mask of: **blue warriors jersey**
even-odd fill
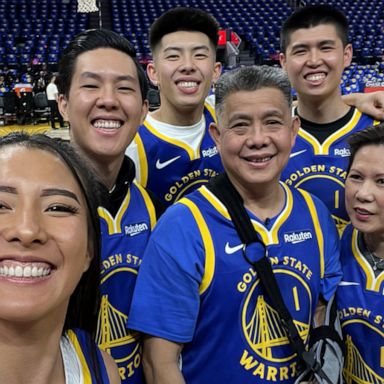
[[[209,124],[214,121],[214,110],[206,103],[204,113],[206,128],[205,132],[197,152],[181,141],[164,136],[160,133],[146,121],[139,129],[135,139],[137,145],[140,168],[140,179],[141,183],[156,195],[165,206],[169,206],[186,194],[196,189],[223,170],[219,154],[215,144],[208,131]]]
[[[384,384],[384,271],[376,277],[371,266],[364,256],[358,245],[358,231],[350,225],[344,230],[341,246],[341,258],[343,273],[343,278],[337,290],[337,304],[344,338],[346,345],[346,352],[344,372],[345,384],[355,383],[362,384]]]
[[[65,335],[71,343],[75,351],[80,362],[83,379],[84,379],[83,384],[109,384],[109,379],[103,358],[100,351],[97,347],[89,334],[79,329],[74,329],[72,330],[67,330]],[[97,376],[95,369],[99,370]],[[91,359],[95,358],[94,363]],[[101,382],[97,379],[98,375]]]
[[[347,138],[352,134],[366,128],[374,122],[371,118],[363,114],[355,109],[351,119],[346,124],[331,135],[321,144],[315,137],[305,130],[300,128],[287,165],[282,174],[281,180],[293,187],[303,189],[317,196],[326,204],[332,215],[339,230],[343,228],[349,221],[344,202],[344,188],[348,163],[350,152],[347,142]]]
[[[183,199],[164,214],[150,240],[137,283],[129,320],[129,326],[142,332],[183,344],[182,357],[182,372],[188,384],[238,383],[244,384],[265,383],[293,383],[297,374],[297,360],[275,310],[265,293],[256,272],[243,256],[243,247],[225,206],[204,186]],[[304,192],[293,190],[282,184],[286,197],[285,207],[280,214],[265,224],[248,211],[254,227],[267,246],[269,258],[284,300],[291,313],[302,339],[306,342],[319,296],[329,299],[335,290],[341,275],[339,260],[339,239],[334,223],[323,203]],[[173,228],[170,235],[166,228]]]
[[[115,217],[110,214],[105,208],[99,208],[102,237],[101,303],[98,325],[97,340],[100,347],[110,353],[118,365],[122,383],[143,383],[143,378],[141,363],[141,347],[137,333],[130,333],[127,328],[127,319],[134,287],[139,267],[142,261],[143,252],[156,221],[155,209],[151,200],[144,188],[133,182]]]

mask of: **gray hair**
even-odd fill
[[[255,91],[264,88],[271,87],[280,90],[283,94],[290,109],[292,104],[291,86],[286,72],[280,68],[263,65],[259,66],[251,66],[241,67],[224,73],[217,82],[215,90],[215,105],[216,115],[219,120],[224,110],[224,104],[227,97],[235,92],[246,91]]]

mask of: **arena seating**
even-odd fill
[[[147,36],[149,26],[164,11],[177,6],[190,6],[204,9],[215,16],[222,28],[235,31],[242,39],[243,56],[248,56],[248,62],[276,64],[279,51],[279,32],[282,22],[293,10],[287,0],[223,0],[219,2],[212,0],[102,0],[109,1],[110,15],[105,15],[110,19],[112,28],[117,32],[125,35],[135,45],[140,60],[144,65],[151,57]],[[89,27],[89,14],[77,13],[77,0],[0,0],[0,66],[21,70],[31,64],[46,63],[50,69],[54,69],[62,51],[75,34]],[[351,25],[350,39],[354,46],[354,64],[346,70],[340,87],[344,93],[355,92],[363,89],[367,83],[383,83],[384,33],[384,0],[331,0],[326,2],[341,9],[346,13]],[[325,2],[320,0],[312,0],[305,3],[310,4]]]
[[[146,37],[149,26],[161,13],[170,8],[178,6],[192,6],[206,10],[215,16],[222,28],[234,30],[251,48],[255,55],[266,61],[275,60],[279,51],[279,31],[283,21],[293,10],[285,0],[224,0],[219,3],[211,0],[140,0],[125,2],[118,0],[110,0],[112,15],[112,25],[115,30],[127,36],[136,46],[141,58],[146,59],[150,56],[150,51]],[[363,61],[367,58],[381,58],[384,52],[384,2],[380,0],[347,1],[333,0],[326,2],[344,11],[351,25],[350,40],[354,42],[356,60]],[[324,3],[320,0],[306,1],[307,4]]]
[[[0,0],[0,15],[2,21],[0,27],[0,65],[6,65],[11,68],[20,65],[27,65],[33,62],[36,63],[57,63],[60,51],[64,48],[75,34],[87,28],[88,15],[77,13],[77,0],[66,1],[58,0]]]

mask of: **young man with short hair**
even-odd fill
[[[286,20],[281,31],[281,48],[280,61],[282,66],[287,72],[292,85],[296,89],[298,96],[298,103],[294,113],[300,117],[301,124],[295,146],[292,150],[288,164],[282,175],[282,180],[289,185],[309,191],[323,200],[332,214],[339,229],[343,228],[349,220],[344,206],[344,187],[349,150],[346,139],[353,133],[358,131],[373,123],[372,118],[349,106],[343,101],[340,88],[341,77],[344,69],[351,64],[352,56],[352,46],[348,41],[348,22],[343,13],[327,5],[312,5],[299,9]]]
[[[157,220],[156,207],[147,191],[134,181],[135,169],[132,160],[125,156],[125,151],[135,135],[138,127],[145,118],[148,107],[146,97],[148,86],[145,73],[136,59],[134,48],[128,40],[112,31],[100,29],[82,32],[73,39],[67,47],[59,64],[59,105],[61,113],[70,124],[71,142],[89,162],[96,172],[106,190],[107,200],[99,210],[102,236],[101,297],[98,331],[96,337],[100,347],[109,352],[118,365],[122,383],[142,383],[141,354],[141,343],[137,333],[130,332],[126,326],[133,290],[145,247],[151,232]]]
[[[208,125],[215,120],[213,107],[205,100],[213,83],[217,80],[221,72],[221,64],[216,61],[216,49],[218,37],[218,24],[212,16],[200,9],[178,7],[165,12],[152,24],[149,34],[149,40],[153,55],[153,61],[147,65],[147,74],[152,83],[159,87],[161,104],[160,108],[149,114],[135,137],[134,143],[127,151],[136,164],[138,182],[152,190],[166,206],[171,204],[208,181],[212,177],[223,170],[216,147],[208,132]]]

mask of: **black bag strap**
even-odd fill
[[[242,242],[245,245],[243,250],[245,259],[255,268],[264,289],[271,301],[273,306],[278,313],[282,324],[287,333],[290,342],[292,347],[297,354],[299,359],[304,363],[307,368],[316,373],[323,379],[331,384],[332,383],[322,370],[314,355],[311,351],[307,351],[294,323],[293,319],[283,299],[270,263],[267,257],[267,248],[258,235],[254,228],[243,204],[243,200],[229,179],[226,173],[222,173],[210,181],[207,187],[226,207]],[[252,250],[251,244],[258,243],[262,245],[265,251],[264,254],[258,257],[254,263],[247,255],[247,249]]]

